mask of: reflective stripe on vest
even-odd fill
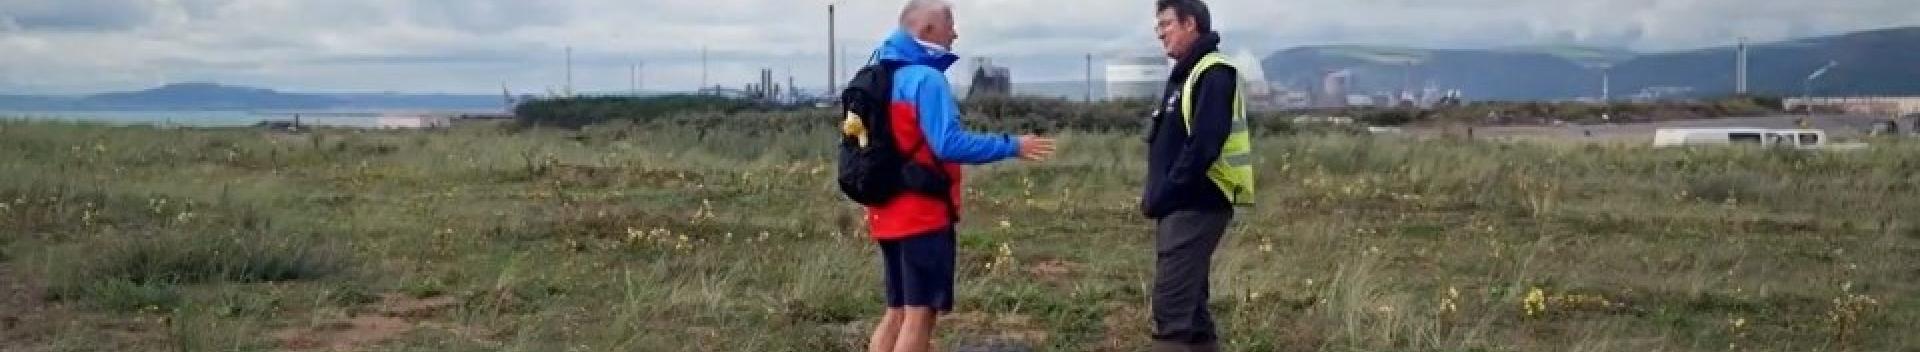
[[[1207,175],[1222,191],[1231,203],[1237,206],[1251,206],[1254,202],[1254,185],[1252,147],[1249,124],[1246,118],[1243,95],[1238,83],[1239,79],[1236,74],[1236,86],[1232,114],[1232,130],[1222,148],[1219,159],[1209,167]],[[1233,67],[1222,54],[1211,53],[1202,57],[1194,66],[1183,86],[1180,100],[1182,116],[1189,134],[1192,130],[1193,111],[1193,94],[1198,80],[1203,72],[1215,65]]]

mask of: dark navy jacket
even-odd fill
[[[1208,169],[1219,157],[1232,128],[1233,105],[1238,84],[1237,72],[1231,67],[1215,66],[1202,73],[1194,89],[1193,124],[1191,134],[1187,130],[1180,106],[1181,91],[1196,62],[1206,54],[1217,52],[1220,39],[1216,33],[1206,33],[1196,42],[1187,57],[1179,58],[1168,79],[1166,89],[1148,132],[1149,156],[1148,172],[1141,208],[1146,217],[1158,219],[1178,210],[1219,210],[1233,208],[1226,196],[1206,175]]]

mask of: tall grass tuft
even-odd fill
[[[43,260],[49,271],[49,293],[52,298],[82,300],[110,309],[138,309],[169,306],[179,300],[176,286],[187,284],[283,282],[317,279],[341,272],[347,268],[348,259],[341,251],[311,236],[241,231],[205,233],[167,231],[115,237],[103,236],[54,250]]]

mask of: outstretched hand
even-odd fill
[[[1030,161],[1042,161],[1053,156],[1055,149],[1055,139],[1031,135],[1018,136],[1019,152],[1019,158]]]

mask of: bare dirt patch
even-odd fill
[[[0,350],[12,351],[24,350],[51,332],[51,324],[45,323],[47,316],[47,303],[42,297],[42,288],[38,287],[38,282],[21,274],[8,264],[0,263]]]
[[[1029,316],[1018,314],[994,314],[979,312],[953,313],[942,319],[957,334],[970,337],[960,340],[953,350],[973,352],[1019,352],[1035,350],[1035,346],[1044,346],[1052,337],[1048,330]]]
[[[382,300],[367,307],[367,312],[348,318],[323,322],[309,327],[298,327],[281,330],[272,335],[286,350],[355,351],[398,339],[420,329],[439,329],[479,342],[485,342],[484,335],[474,328],[426,321],[461,303],[457,298],[446,296],[418,298],[395,294],[382,295]]]
[[[1039,281],[1051,284],[1059,284],[1067,281],[1073,277],[1073,275],[1082,265],[1077,263],[1056,259],[1050,259],[1041,261],[1027,268],[1027,272]]]

